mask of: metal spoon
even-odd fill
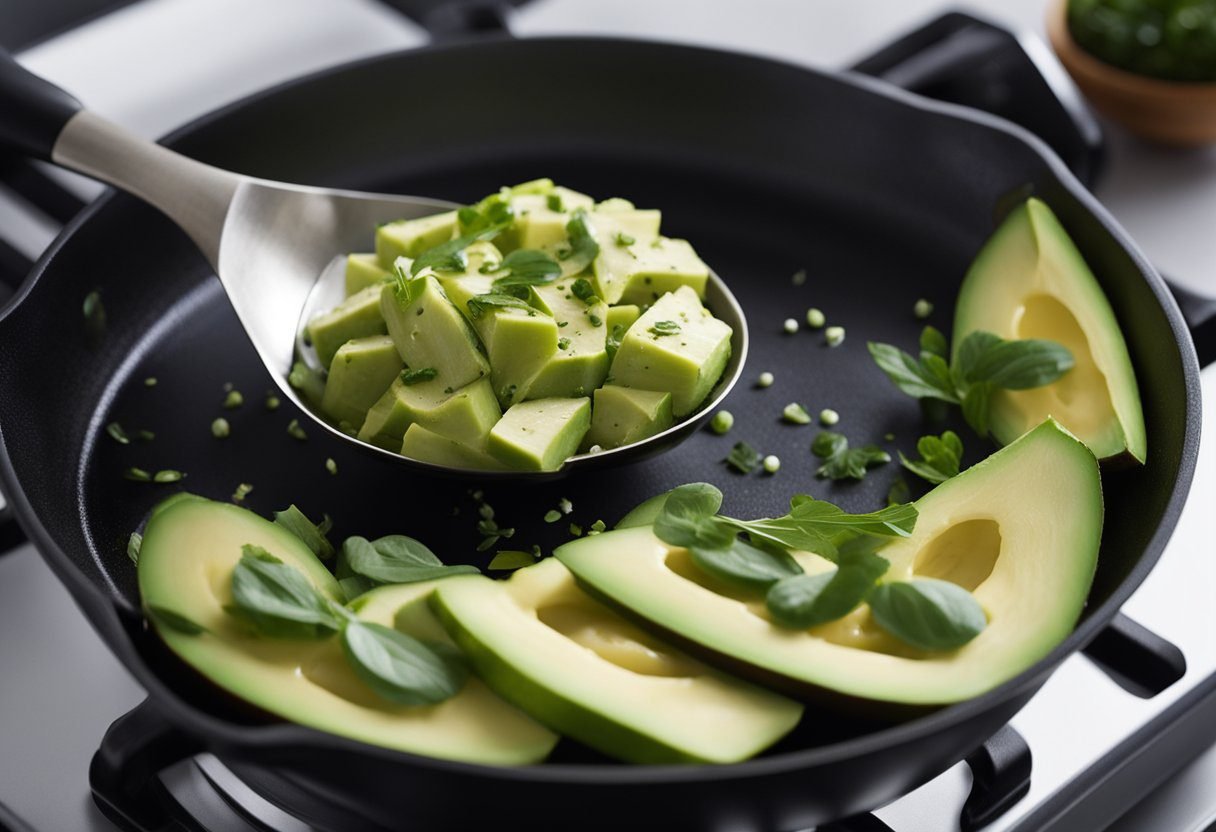
[[[410,459],[345,434],[313,412],[287,380],[295,360],[297,335],[309,316],[340,301],[341,270],[331,266],[337,254],[369,248],[371,230],[384,221],[422,217],[456,207],[451,203],[432,199],[317,188],[255,178],[209,166],[142,139],[88,111],[72,96],[20,66],[4,52],[0,52],[0,144],[118,187],[160,209],[193,240],[217,274],[256,351],[282,393],[332,435],[423,472],[469,478],[544,479],[646,457],[674,446],[696,430],[736,383],[746,357],[748,336],[742,309],[721,279],[711,271],[705,302],[714,314],[732,327],[732,357],[718,385],[701,408],[661,434],[621,448],[571,457],[559,472],[489,472],[454,469]]]

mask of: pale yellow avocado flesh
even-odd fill
[[[998,391],[991,401],[991,434],[1005,445],[1051,415],[1088,445],[1100,459],[1130,457],[1142,463],[1146,459],[1147,441],[1139,393],[1128,350],[1113,311],[1095,277],[1049,207],[1032,198],[1011,213],[980,252],[964,280],[957,302],[953,343],[956,351],[967,334],[983,329],[1007,339],[1043,338],[1060,342],[1072,352],[1076,365],[1058,381],[1043,387],[1020,391]]]
[[[876,627],[865,604],[844,618],[803,632],[773,625],[764,610],[763,596],[720,585],[692,564],[685,550],[668,547],[645,525],[575,540],[554,552],[584,586],[665,632],[675,634],[741,673],[748,671],[780,687],[813,695],[825,690],[866,700],[925,706],[940,705],[974,697],[1017,675],[1042,657],[1070,633],[1083,609],[1095,570],[1102,525],[1102,496],[1097,464],[1089,449],[1050,420],[970,469],[934,489],[916,503],[920,515],[914,533],[879,552],[892,563],[884,581],[928,577],[955,582],[972,591],[988,617],[988,627],[960,650],[927,654],[907,647]],[[823,558],[802,553],[798,558],[808,573],[832,568]]]
[[[793,728],[803,711],[797,703],[712,669],[646,633],[582,592],[561,563],[550,559],[518,571],[505,583],[467,574],[444,580],[430,603],[482,678],[497,692],[555,730],[626,761],[641,763],[706,762],[724,763],[742,760],[759,752]]]
[[[491,692],[481,681],[471,676],[456,696],[434,706],[401,706],[380,698],[357,677],[345,659],[336,636],[317,641],[266,638],[251,635],[221,607],[231,602],[230,581],[243,544],[255,544],[298,569],[324,593],[337,601],[341,596],[333,577],[302,542],[286,530],[239,507],[188,497],[155,512],[145,531],[137,574],[144,604],[166,608],[208,629],[194,636],[158,625],[158,633],[173,652],[221,688],[278,717],[380,746],[437,757],[488,764],[521,765],[542,761],[558,737]],[[445,632],[421,604],[440,581],[380,588],[358,599],[359,618],[402,630],[422,640],[448,641]],[[398,616],[398,611],[408,606],[410,615]]]

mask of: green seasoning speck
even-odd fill
[[[624,247],[634,244],[636,240],[634,237],[624,232],[617,232],[614,238],[616,245]]]
[[[558,506],[562,513],[567,515],[573,512],[573,504],[568,498],[560,498]]]
[[[99,291],[95,290],[87,294],[83,302],[83,313],[85,320],[85,333],[91,339],[98,339],[104,334],[106,327],[106,312],[101,300]]]
[[[601,318],[597,315],[591,314],[589,317],[589,321],[593,327],[598,327],[602,326],[603,322]]]
[[[893,442],[896,438],[896,434],[889,432],[884,435],[884,440],[888,442]]]
[[[277,410],[281,406],[281,401],[275,394],[267,393],[264,404],[266,410],[271,411]]]
[[[800,269],[791,276],[791,283],[795,286],[800,286],[806,283],[807,279],[807,273],[805,269]]]
[[[232,501],[238,503],[242,503],[247,495],[253,490],[253,485],[246,483],[240,483],[237,487],[232,496]]]
[[[336,462],[331,458],[327,458],[325,462],[325,467],[328,472],[332,475],[337,475],[338,469]]]
[[[563,337],[558,340],[557,345],[558,349],[564,351],[569,347],[571,342],[569,338]]]
[[[233,409],[238,408],[243,405],[243,395],[237,390],[233,389],[228,391],[223,403],[223,406],[228,409]]]
[[[680,326],[677,322],[669,320],[665,320],[656,322],[647,330],[657,337],[662,336],[668,336],[678,334],[681,330]]]
[[[825,329],[825,338],[826,342],[829,347],[835,347],[841,344],[845,339],[845,329],[841,326],[832,326]]]
[[[791,423],[801,425],[809,424],[812,420],[804,406],[798,403],[789,403],[784,408],[782,414],[784,420]]]
[[[413,385],[433,380],[437,377],[438,373],[437,369],[432,367],[415,369],[405,369],[400,375],[401,380],[404,385]]]
[[[303,441],[307,439],[307,435],[300,425],[298,419],[292,419],[287,426],[287,433],[294,438],[298,440]]]
[[[142,545],[142,535],[136,532],[130,534],[127,546],[127,553],[132,562],[138,565],[139,557]]]
[[[832,426],[837,424],[840,418],[838,412],[829,408],[825,408],[820,411],[819,418],[822,425],[827,426]]]
[[[723,461],[740,473],[751,474],[762,461],[762,456],[756,449],[746,442],[738,442],[733,446],[731,451]]]
[[[125,470],[123,473],[125,479],[138,482],[150,482],[152,479],[152,475],[144,469],[132,467]]]
[[[573,283],[571,289],[574,296],[587,303],[591,303],[595,297],[594,290],[590,282],[585,278],[578,278]]]
[[[211,424],[211,432],[214,437],[219,439],[226,438],[230,435],[230,423],[224,418],[220,417],[215,419]]]
[[[772,385],[774,381],[774,375],[770,372],[761,372],[757,379],[756,386],[762,388],[766,388]]]
[[[589,528],[587,532],[588,536],[592,536],[600,534],[606,530],[606,523],[601,519],[594,522]]]
[[[164,469],[156,472],[153,476],[153,481],[157,483],[170,483],[177,482],[183,479],[186,475],[182,472],[170,469]]]
[[[112,422],[107,424],[105,429],[107,434],[118,443],[124,445],[130,444],[130,439],[121,425],[117,422]]]
[[[145,387],[155,387],[158,382],[158,378],[150,376],[144,379],[144,383]]]
[[[788,334],[793,334],[797,332],[799,327],[797,321],[792,318],[787,318],[783,324],[783,331]]]
[[[546,203],[548,210],[556,212],[563,212],[564,208],[562,198],[560,194],[549,194],[546,198]]]
[[[922,298],[917,300],[914,306],[914,314],[917,319],[923,320],[929,317],[932,313],[934,309],[934,305],[926,299]]]
[[[561,512],[555,509],[550,509],[544,516],[544,521],[547,523],[554,523],[561,519],[562,515]]]
[[[779,470],[780,466],[780,459],[774,455],[767,455],[763,461],[763,468],[766,473],[773,474]]]
[[[719,435],[724,435],[733,427],[734,421],[733,415],[728,411],[722,410],[714,414],[710,421],[710,429],[715,433]]]
[[[488,503],[484,503],[478,507],[478,514],[484,519],[488,521],[494,519],[495,515],[494,509]]]
[[[812,307],[807,310],[806,315],[806,321],[808,326],[815,329],[822,328],[826,322],[826,318],[824,314],[820,309]]]
[[[581,526],[572,522],[569,526],[569,533],[575,537],[579,537],[583,535],[583,530]]]

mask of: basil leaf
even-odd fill
[[[134,564],[138,565],[142,544],[142,535],[136,532],[132,532],[129,537],[127,547],[127,555]]]
[[[981,382],[972,385],[967,391],[962,403],[962,410],[964,418],[976,433],[982,436],[987,436],[989,428],[990,403],[994,388],[990,382]]]
[[[394,295],[401,306],[407,306],[419,298],[423,293],[427,285],[426,277],[411,277],[409,271],[412,267],[412,262],[403,257],[398,257],[394,262],[392,279]]]
[[[824,460],[817,470],[817,475],[835,480],[850,478],[859,480],[864,478],[868,467],[889,462],[891,458],[886,451],[874,445],[851,449],[846,437],[838,433],[823,430],[812,443],[812,453]]]
[[[594,229],[589,221],[586,213],[582,208],[575,211],[566,226],[571,248],[569,254],[564,261],[563,271],[567,274],[576,274],[586,269],[595,259],[598,255],[600,248],[594,236]]]
[[[751,474],[761,463],[763,455],[748,443],[740,441],[734,445],[723,461],[740,473]]]
[[[738,531],[746,532],[756,543],[765,540],[787,549],[811,551],[833,560],[838,558],[837,541],[846,541],[858,534],[889,536],[907,536],[915,526],[918,511],[912,504],[892,506],[873,513],[856,515],[848,514],[832,503],[798,495],[791,502],[791,512],[785,516],[744,521],[724,518],[727,523]]]
[[[435,271],[463,271],[467,266],[467,256],[464,250],[475,242],[492,240],[513,223],[513,219],[504,219],[471,231],[456,238],[440,244],[427,250],[414,259],[410,269],[410,274],[415,277],[424,269],[429,267]]]
[[[1014,340],[999,340],[995,343],[991,343],[963,375],[969,383],[987,382],[999,388],[1015,390],[1034,388],[1054,382],[1074,366],[1074,360],[1070,351],[1062,345],[1053,341],[1038,339]],[[964,340],[964,347],[974,336],[988,333],[973,333]]]
[[[315,524],[293,504],[284,510],[274,513],[274,523],[286,529],[306,544],[311,551],[319,558],[326,559],[333,557],[335,551],[333,546],[325,535],[327,530]]]
[[[919,343],[922,354],[927,353],[945,359],[949,359],[949,349],[946,337],[940,330],[932,326],[926,326],[922,332]]]
[[[882,584],[872,591],[868,599],[875,621],[890,634],[912,646],[929,651],[953,650],[964,645],[985,629],[987,621],[983,610],[971,594],[961,587],[945,581],[923,578],[910,581]]]
[[[727,526],[715,517],[723,497],[718,489],[708,483],[694,483],[677,488],[670,492],[654,523],[654,533],[662,540],[670,545],[682,547],[723,548],[729,545],[735,535]]]
[[[952,385],[943,385],[941,379],[925,369],[917,359],[896,347],[886,344],[869,342],[867,346],[872,357],[877,365],[901,391],[914,398],[935,398],[952,403],[958,403],[959,399]]]
[[[784,579],[772,586],[766,594],[766,606],[776,622],[782,626],[795,629],[805,629],[838,619],[849,613],[861,603],[877,581],[889,568],[888,560],[871,553],[859,553],[842,560],[834,571],[810,575],[803,574]]]
[[[425,643],[394,629],[377,624],[353,620],[343,628],[341,640],[344,654],[359,677],[382,698],[398,704],[417,705],[435,704],[450,698],[460,691],[468,676],[468,666],[459,651],[448,645]]]
[[[709,574],[750,588],[762,590],[785,578],[802,574],[802,568],[785,549],[761,549],[732,536],[730,543],[724,547],[707,548],[693,545],[690,549],[691,558],[695,564]]]
[[[934,484],[944,482],[960,473],[960,465],[963,448],[961,440],[953,431],[946,430],[939,438],[931,435],[923,436],[917,441],[917,450],[921,460],[911,460],[901,452],[899,456],[903,467],[920,477]]]
[[[462,235],[475,234],[497,225],[509,224],[515,219],[514,208],[509,201],[509,196],[498,193],[485,198],[475,205],[461,207],[457,212],[457,222]]]
[[[362,576],[381,583],[402,584],[431,580],[455,574],[478,573],[478,568],[467,565],[446,565],[427,547],[415,539],[402,535],[390,535],[371,541],[357,535],[346,539],[342,546],[342,559],[353,574]]]
[[[954,361],[957,384],[961,386],[979,379],[974,378],[973,374],[982,357],[991,348],[1002,341],[1000,337],[990,332],[982,331],[975,331],[966,336],[959,345],[957,355]]]
[[[406,369],[402,371],[399,377],[403,385],[411,386],[417,384],[433,380],[438,376],[437,368],[431,367],[415,369]]]
[[[188,635],[197,635],[208,632],[207,628],[183,615],[167,608],[157,605],[149,604],[144,606],[149,618],[160,628],[168,629]]]
[[[656,321],[647,331],[656,336],[667,336],[679,334],[681,330],[680,326],[677,322],[669,320]]]
[[[499,268],[509,269],[510,274],[493,280],[492,289],[496,290],[516,286],[546,285],[555,281],[561,274],[561,266],[546,253],[538,250],[519,249],[506,256]]]
[[[606,340],[606,352],[610,364],[619,349],[625,333],[625,327],[619,323],[613,326]]]
[[[536,310],[523,300],[508,294],[493,292],[476,296],[468,300],[466,304],[471,317],[475,320],[481,318],[490,308],[516,308],[526,310],[529,315],[536,315]]]
[[[242,547],[243,555],[232,573],[231,587],[234,604],[228,608],[229,612],[248,621],[263,635],[290,638],[317,638],[326,636],[337,630],[340,624],[328,601],[298,569],[283,562],[260,547],[247,544]]]

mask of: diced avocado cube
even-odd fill
[[[506,407],[524,398],[536,377],[557,353],[559,331],[552,316],[540,310],[511,307],[486,307],[474,316],[468,304],[474,297],[493,292],[494,275],[479,274],[471,265],[468,272],[440,276],[440,280],[449,297],[468,318],[485,346],[491,368],[491,382],[502,406]]]
[[[607,340],[607,305],[597,298],[590,305],[572,293],[573,279],[567,278],[548,286],[533,287],[536,301],[556,322],[557,350],[541,369],[525,394],[528,399],[562,398],[588,395],[603,383],[608,371]]]
[[[401,455],[417,460],[453,468],[496,471],[507,470],[506,466],[481,449],[435,433],[416,423],[409,426],[405,434],[400,450]]]
[[[438,434],[475,446],[483,443],[491,428],[501,418],[501,411],[488,378],[483,378],[457,390],[445,387],[440,379],[407,385],[399,376],[369,409],[358,435],[359,439],[396,452],[409,425],[419,424]]]
[[[673,424],[672,397],[670,393],[627,388],[616,385],[607,385],[596,390],[594,396],[591,427],[583,443],[584,449],[597,445],[605,449],[615,448],[645,439],[667,429]]]
[[[686,285],[658,299],[634,324],[625,335],[613,361],[610,374],[617,385],[648,390],[670,391],[673,396],[673,412],[676,417],[687,415],[698,407],[720,377],[730,356],[732,329],[703,307],[695,291]]]
[[[545,177],[527,181],[507,188],[505,188],[509,195],[535,194],[547,194],[553,191],[555,185],[552,179]]]
[[[489,374],[489,364],[481,351],[477,336],[465,318],[450,301],[432,271],[425,269],[418,276],[407,281],[404,290],[394,283],[386,284],[380,290],[380,306],[388,332],[406,366],[416,371],[433,368],[441,387],[457,389]]]
[[[607,312],[606,325],[611,333],[619,325],[622,333],[629,329],[642,313],[637,305],[629,304],[610,306]]]
[[[307,333],[322,366],[329,368],[336,353],[342,345],[351,340],[386,333],[386,323],[382,314],[380,299],[381,287],[375,284],[348,298],[335,308],[312,319],[307,326]]]
[[[345,273],[345,296],[350,297],[371,286],[387,281],[391,275],[389,270],[381,267],[376,254],[372,253],[350,253],[347,258]]]
[[[607,302],[646,305],[681,286],[690,286],[700,298],[704,296],[709,270],[687,241],[660,237],[648,241],[639,237],[633,245],[602,244],[594,265],[597,290]]]
[[[339,425],[345,423],[354,429],[363,423],[369,409],[401,373],[403,365],[391,339],[384,334],[349,341],[338,349],[331,364],[322,399],[321,409],[326,416]]]
[[[487,451],[502,463],[515,470],[545,471],[558,470],[567,458],[574,454],[590,426],[591,416],[591,401],[588,397],[576,398],[553,398],[528,401],[513,405],[490,431],[486,446]]]
[[[618,197],[613,197],[601,201],[595,205],[595,211],[600,212],[631,211],[635,210],[635,205],[630,200]]]
[[[396,258],[400,256],[415,258],[425,251],[450,239],[454,236],[456,221],[456,211],[450,211],[439,214],[415,219],[397,221],[384,224],[377,229],[375,237],[376,254],[381,266],[386,269],[391,269]]]

